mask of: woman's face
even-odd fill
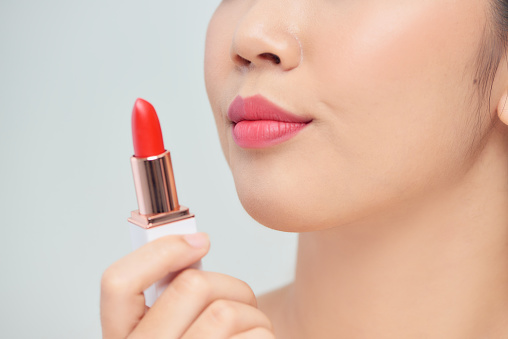
[[[357,221],[380,212],[400,209],[403,204],[425,199],[459,181],[473,161],[482,136],[490,129],[489,112],[483,112],[483,120],[479,118],[475,91],[478,54],[485,34],[484,27],[490,23],[487,1],[479,0],[314,0],[225,0],[219,6],[210,23],[207,37],[205,67],[206,84],[223,150],[233,174],[239,198],[249,214],[268,227],[288,231],[309,231],[323,229]],[[233,124],[228,117],[228,108],[236,97],[248,98],[260,95],[295,115],[312,121],[290,139],[276,145],[252,148],[237,144],[232,135]],[[502,95],[494,86],[493,99]]]

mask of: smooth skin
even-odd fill
[[[224,154],[232,172],[240,199],[246,211],[263,225],[280,231],[300,232],[295,282],[256,300],[244,282],[219,274],[185,269],[146,314],[141,291],[168,272],[181,270],[205,255],[209,245],[191,247],[180,237],[167,237],[150,244],[115,263],[103,276],[101,311],[105,338],[225,338],[336,339],[441,338],[445,339],[508,338],[508,78],[507,59],[502,57],[490,91],[481,98],[477,73],[481,46],[492,37],[489,0],[343,0],[224,0],[215,13],[208,29],[205,64],[205,81]],[[292,139],[272,147],[254,150],[240,147],[233,142],[227,110],[235,96],[262,95],[292,113],[312,118],[312,122]],[[215,321],[216,308],[226,308],[227,320]]]

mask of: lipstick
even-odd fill
[[[244,98],[237,96],[231,104],[228,110],[228,118],[233,123],[232,130],[233,139],[238,146],[245,148],[263,148],[273,146],[281,143],[292,138],[305,127],[310,123],[312,119],[295,115],[281,108],[260,95],[256,95],[250,97]]]
[[[197,233],[194,215],[190,213],[189,208],[179,205],[171,160],[169,151],[165,150],[159,120],[153,106],[148,102],[142,99],[137,99],[132,112],[132,130],[134,149],[134,154],[131,158],[131,162],[138,205],[138,210],[132,211],[129,219],[132,245],[135,250],[146,243],[166,235]],[[175,274],[170,274],[144,291],[146,305],[150,308],[173,278]],[[200,262],[192,266],[199,268]]]

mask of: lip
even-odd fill
[[[233,139],[238,146],[246,148],[263,148],[272,146],[279,144],[292,138],[313,120],[305,117],[298,116],[281,108],[260,95],[256,95],[250,97],[244,98],[237,96],[231,104],[228,110],[228,118],[233,123],[232,130]]]

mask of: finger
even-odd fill
[[[266,328],[258,327],[260,328],[255,328],[245,332],[238,334],[234,335],[228,339],[275,339],[275,337],[274,333],[270,330]]]
[[[180,338],[205,309],[214,301],[220,299],[225,299],[244,303],[256,307],[257,303],[253,292],[246,283],[237,279],[220,273],[199,271],[194,269],[187,269],[176,277],[147,313],[133,333],[133,337],[168,338]]]
[[[162,237],[137,249],[113,264],[104,272],[101,283],[101,319],[104,338],[125,338],[130,333],[145,314],[145,304],[143,291],[155,282],[171,272],[178,271],[200,260],[207,252],[209,248],[208,235],[201,233],[191,235],[178,235]]]
[[[259,327],[271,330],[272,326],[270,321],[266,315],[258,309],[250,305],[234,301],[221,299],[215,301],[208,306],[186,332],[182,338],[183,339],[205,338],[210,339],[226,339],[236,334],[244,332],[254,328]]]

